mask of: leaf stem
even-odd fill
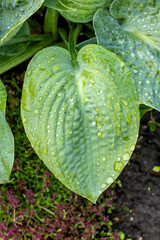
[[[72,64],[74,68],[75,66],[77,69],[78,64],[77,59],[77,54],[75,46],[76,46],[77,41],[79,33],[81,30],[82,26],[81,24],[77,24],[76,26],[74,25],[71,27],[69,35],[69,51],[71,55],[72,60]]]
[[[50,33],[51,31],[55,42],[56,39],[57,41],[58,35],[57,27],[58,25],[58,20],[59,14],[57,10],[51,8],[47,8],[47,9],[44,22],[44,32],[46,33]]]

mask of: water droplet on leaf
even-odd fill
[[[107,185],[108,184],[111,184],[114,180],[112,177],[108,177],[106,180]]]
[[[104,182],[101,186],[102,189],[106,188],[107,186]]]
[[[97,133],[98,137],[102,137],[103,133],[101,132],[99,132]]]
[[[127,151],[122,157],[122,158],[124,161],[128,161],[130,157],[130,155]]]

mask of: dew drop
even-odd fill
[[[117,160],[114,164],[114,170],[117,171],[121,172],[121,170],[122,170],[124,165],[123,164],[122,162],[118,161]]]
[[[48,62],[49,64],[50,62],[55,60],[55,57],[54,59],[53,57],[49,59]],[[48,57],[48,56],[47,55],[47,57]]]
[[[103,133],[101,132],[99,132],[97,133],[98,137],[102,137]]]
[[[37,108],[35,111],[35,114],[38,114],[39,110]]]
[[[53,157],[55,155],[55,153],[52,149],[52,151],[51,153]]]
[[[122,157],[122,158],[124,161],[128,161],[130,157],[130,155],[127,151]]]
[[[135,147],[136,146],[132,145],[130,147],[131,151],[133,151]]]
[[[106,188],[107,186],[104,182],[101,186],[102,189]]]
[[[83,100],[86,102],[90,101],[89,100],[89,98],[87,97]]]
[[[114,180],[112,177],[108,177],[106,180],[107,185],[108,184],[111,184]]]
[[[30,76],[32,72],[33,71],[28,71],[27,75]]]
[[[28,119],[27,118],[23,118],[23,123],[27,123],[28,121]]]
[[[42,100],[42,96],[41,98],[40,96],[38,101],[40,102]]]
[[[124,105],[126,105],[127,107],[128,103],[124,100],[123,101]]]
[[[47,154],[47,148],[43,148],[43,151],[46,156]]]

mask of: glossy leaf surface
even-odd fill
[[[10,56],[14,56],[19,54],[25,51],[29,44],[29,41],[27,42],[12,43],[13,38],[5,44],[1,46],[0,47],[0,53],[1,55]],[[25,35],[26,36],[30,34],[30,31],[29,26],[27,22],[25,22],[19,31],[16,35],[16,37]]]
[[[85,0],[87,1],[81,0],[73,0],[75,1],[69,0],[46,0],[44,3],[44,5],[48,7],[57,9],[65,18],[71,21],[76,22],[82,22],[80,23],[88,22],[92,20],[95,13],[98,9],[104,6],[109,6],[113,0],[100,0],[102,1],[96,0]]]
[[[130,19],[131,21],[131,19],[133,20],[133,24],[136,19],[133,19],[133,16],[135,16],[135,18],[139,17],[136,15],[147,15],[147,13],[156,13],[158,9],[160,6],[160,1],[158,0],[114,0],[111,6],[110,7],[110,11],[112,16],[118,19],[123,18]],[[140,26],[138,25],[137,24],[136,29]],[[135,24],[132,25],[135,27]],[[142,19],[142,16],[141,17]]]
[[[94,38],[91,38],[80,43],[76,45],[76,48],[78,51],[83,47],[89,44],[97,44],[97,40],[95,36]]]
[[[3,84],[0,80],[0,184],[9,182],[9,178],[13,164],[14,158],[14,141],[13,136],[9,127],[6,121],[5,117],[6,99],[7,98],[5,89]]]
[[[70,53],[64,49],[57,47],[49,47],[36,54],[30,63],[27,70],[25,77],[22,98],[21,110],[23,123],[28,137],[37,154],[60,181],[73,191],[95,202],[100,194],[104,190],[115,180],[129,160],[135,145],[137,139],[139,124],[139,110],[135,86],[130,72],[123,62],[114,54],[97,45],[87,45],[80,50],[77,57],[78,65],[77,69],[72,67]]]
[[[141,1],[135,0],[131,4],[126,6],[126,4],[120,6],[115,4],[120,2],[125,3],[124,1],[114,1],[111,7],[111,12],[114,16],[121,17],[121,19],[116,19],[112,17],[108,11],[103,10],[99,10],[96,14],[94,20],[94,27],[96,32],[98,44],[115,53],[125,62],[131,71],[135,82],[139,98],[139,102],[152,107],[160,111],[160,83],[159,85],[160,77],[160,12],[158,7],[152,7],[152,12],[147,4],[140,9]],[[134,2],[140,5],[135,5],[135,8],[131,8],[134,6]],[[122,17],[124,13],[124,19]],[[129,12],[126,10],[129,9]]]
[[[12,38],[19,30],[20,29],[23,22],[27,19],[36,11],[40,8],[44,0],[27,0],[21,1],[17,0],[11,1],[1,0],[0,3],[0,45]]]

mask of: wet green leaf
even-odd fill
[[[80,43],[76,45],[76,49],[79,50],[83,47],[89,44],[97,44],[97,40],[95,36],[94,38],[91,38]]]
[[[1,46],[0,47],[0,53],[1,55],[12,56],[18,55],[23,52],[25,51],[28,46],[30,42],[29,41],[27,42],[12,43],[12,40],[14,39],[12,39],[5,44]],[[14,38],[17,37],[25,35],[26,36],[30,34],[30,31],[29,26],[27,22],[25,22],[22,27],[19,31]]]
[[[135,82],[139,98],[139,102],[146,105],[150,106],[155,109],[160,110],[160,45],[160,13],[159,8],[160,4],[156,0],[157,5],[155,7],[148,4],[154,1],[140,1],[136,0],[132,1],[127,1],[116,1],[112,3],[111,8],[111,13],[121,19],[116,19],[112,17],[108,11],[104,10],[99,10],[96,14],[94,20],[94,27],[96,32],[98,44],[115,53],[124,61],[131,71]]]
[[[130,21],[132,19],[133,21],[133,25],[135,28],[136,29],[140,27],[140,31],[141,30],[141,26],[137,25],[134,24],[136,19],[135,19],[133,19],[133,15],[136,18],[141,14],[142,15],[147,15],[147,13],[156,13],[158,9],[160,6],[160,1],[158,0],[114,0],[110,8],[111,15],[117,19],[124,18]]]
[[[43,4],[45,6],[49,8],[52,8],[58,10],[58,11],[61,10],[63,10],[61,11],[65,10],[69,9],[65,6],[61,4],[59,0],[45,0]]]
[[[141,118],[148,112],[152,110],[152,108],[142,104],[141,106],[140,104],[140,118]]]
[[[13,165],[14,157],[14,141],[13,136],[9,127],[6,121],[5,117],[6,99],[7,98],[5,89],[3,84],[0,80],[0,184],[6,183],[9,182],[9,179],[11,171]]]
[[[36,54],[30,63],[26,72],[23,89],[21,110],[23,123],[28,137],[37,154],[60,181],[73,191],[95,202],[100,194],[115,180],[129,160],[135,145],[137,139],[139,124],[139,110],[135,86],[130,72],[123,62],[116,55],[97,45],[87,45],[79,51],[77,59],[78,63],[77,68],[73,68],[70,53],[64,49],[57,47],[49,47]]]
[[[21,1],[17,0],[11,1],[1,0],[0,5],[0,45],[9,40],[18,32],[21,27],[22,23],[27,19],[35,12],[40,8],[44,0],[27,0]]]
[[[48,36],[43,35],[42,37],[44,36],[46,37],[42,39],[44,40],[39,42],[33,41],[26,49],[26,50],[18,55],[12,56],[6,56],[0,55],[0,74],[2,74],[16,66],[30,58],[36,53],[40,50],[49,45],[53,42],[53,40],[52,35],[46,35]],[[37,35],[36,37],[35,35],[36,39],[34,40],[37,40]],[[14,37],[12,40],[16,40]],[[32,38],[31,39],[32,41]]]
[[[56,9],[67,19],[74,22],[82,22],[80,23],[88,22],[92,20],[94,15],[96,11],[102,7],[106,6],[107,7],[110,5],[113,0],[100,0],[102,1],[96,0],[85,0],[87,1],[81,0],[73,0],[75,1],[69,0],[46,0],[44,3],[45,6]]]

